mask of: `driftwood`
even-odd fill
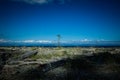
[[[35,51],[29,51],[24,54],[20,56],[20,59],[25,59],[37,54],[39,52]]]

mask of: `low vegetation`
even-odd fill
[[[120,49],[118,48],[95,48],[91,47],[85,48],[80,47],[66,48],[60,47],[62,48],[52,48],[34,47],[1,47],[0,50],[0,80],[120,80],[119,73],[120,75]],[[28,55],[28,56],[22,59],[20,59],[21,57],[21,55]],[[29,56],[28,52],[31,54],[33,52],[37,52],[36,54],[32,55]]]

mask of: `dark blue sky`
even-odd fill
[[[57,34],[61,34],[63,40],[79,40],[83,39],[94,40],[102,40],[100,39],[115,41],[120,41],[120,4],[119,0],[0,0],[0,34],[5,36],[0,37],[1,39],[20,40],[56,40],[56,36]]]

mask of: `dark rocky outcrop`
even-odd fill
[[[1,72],[8,59],[12,56],[10,55],[12,54],[4,52],[0,52],[0,75],[1,73]]]

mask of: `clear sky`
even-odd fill
[[[61,35],[63,40],[79,40],[83,39],[94,40],[102,40],[100,39],[115,41],[120,41],[120,4],[119,0],[0,0],[0,37],[1,39],[20,40],[56,40],[56,35],[59,34]]]

